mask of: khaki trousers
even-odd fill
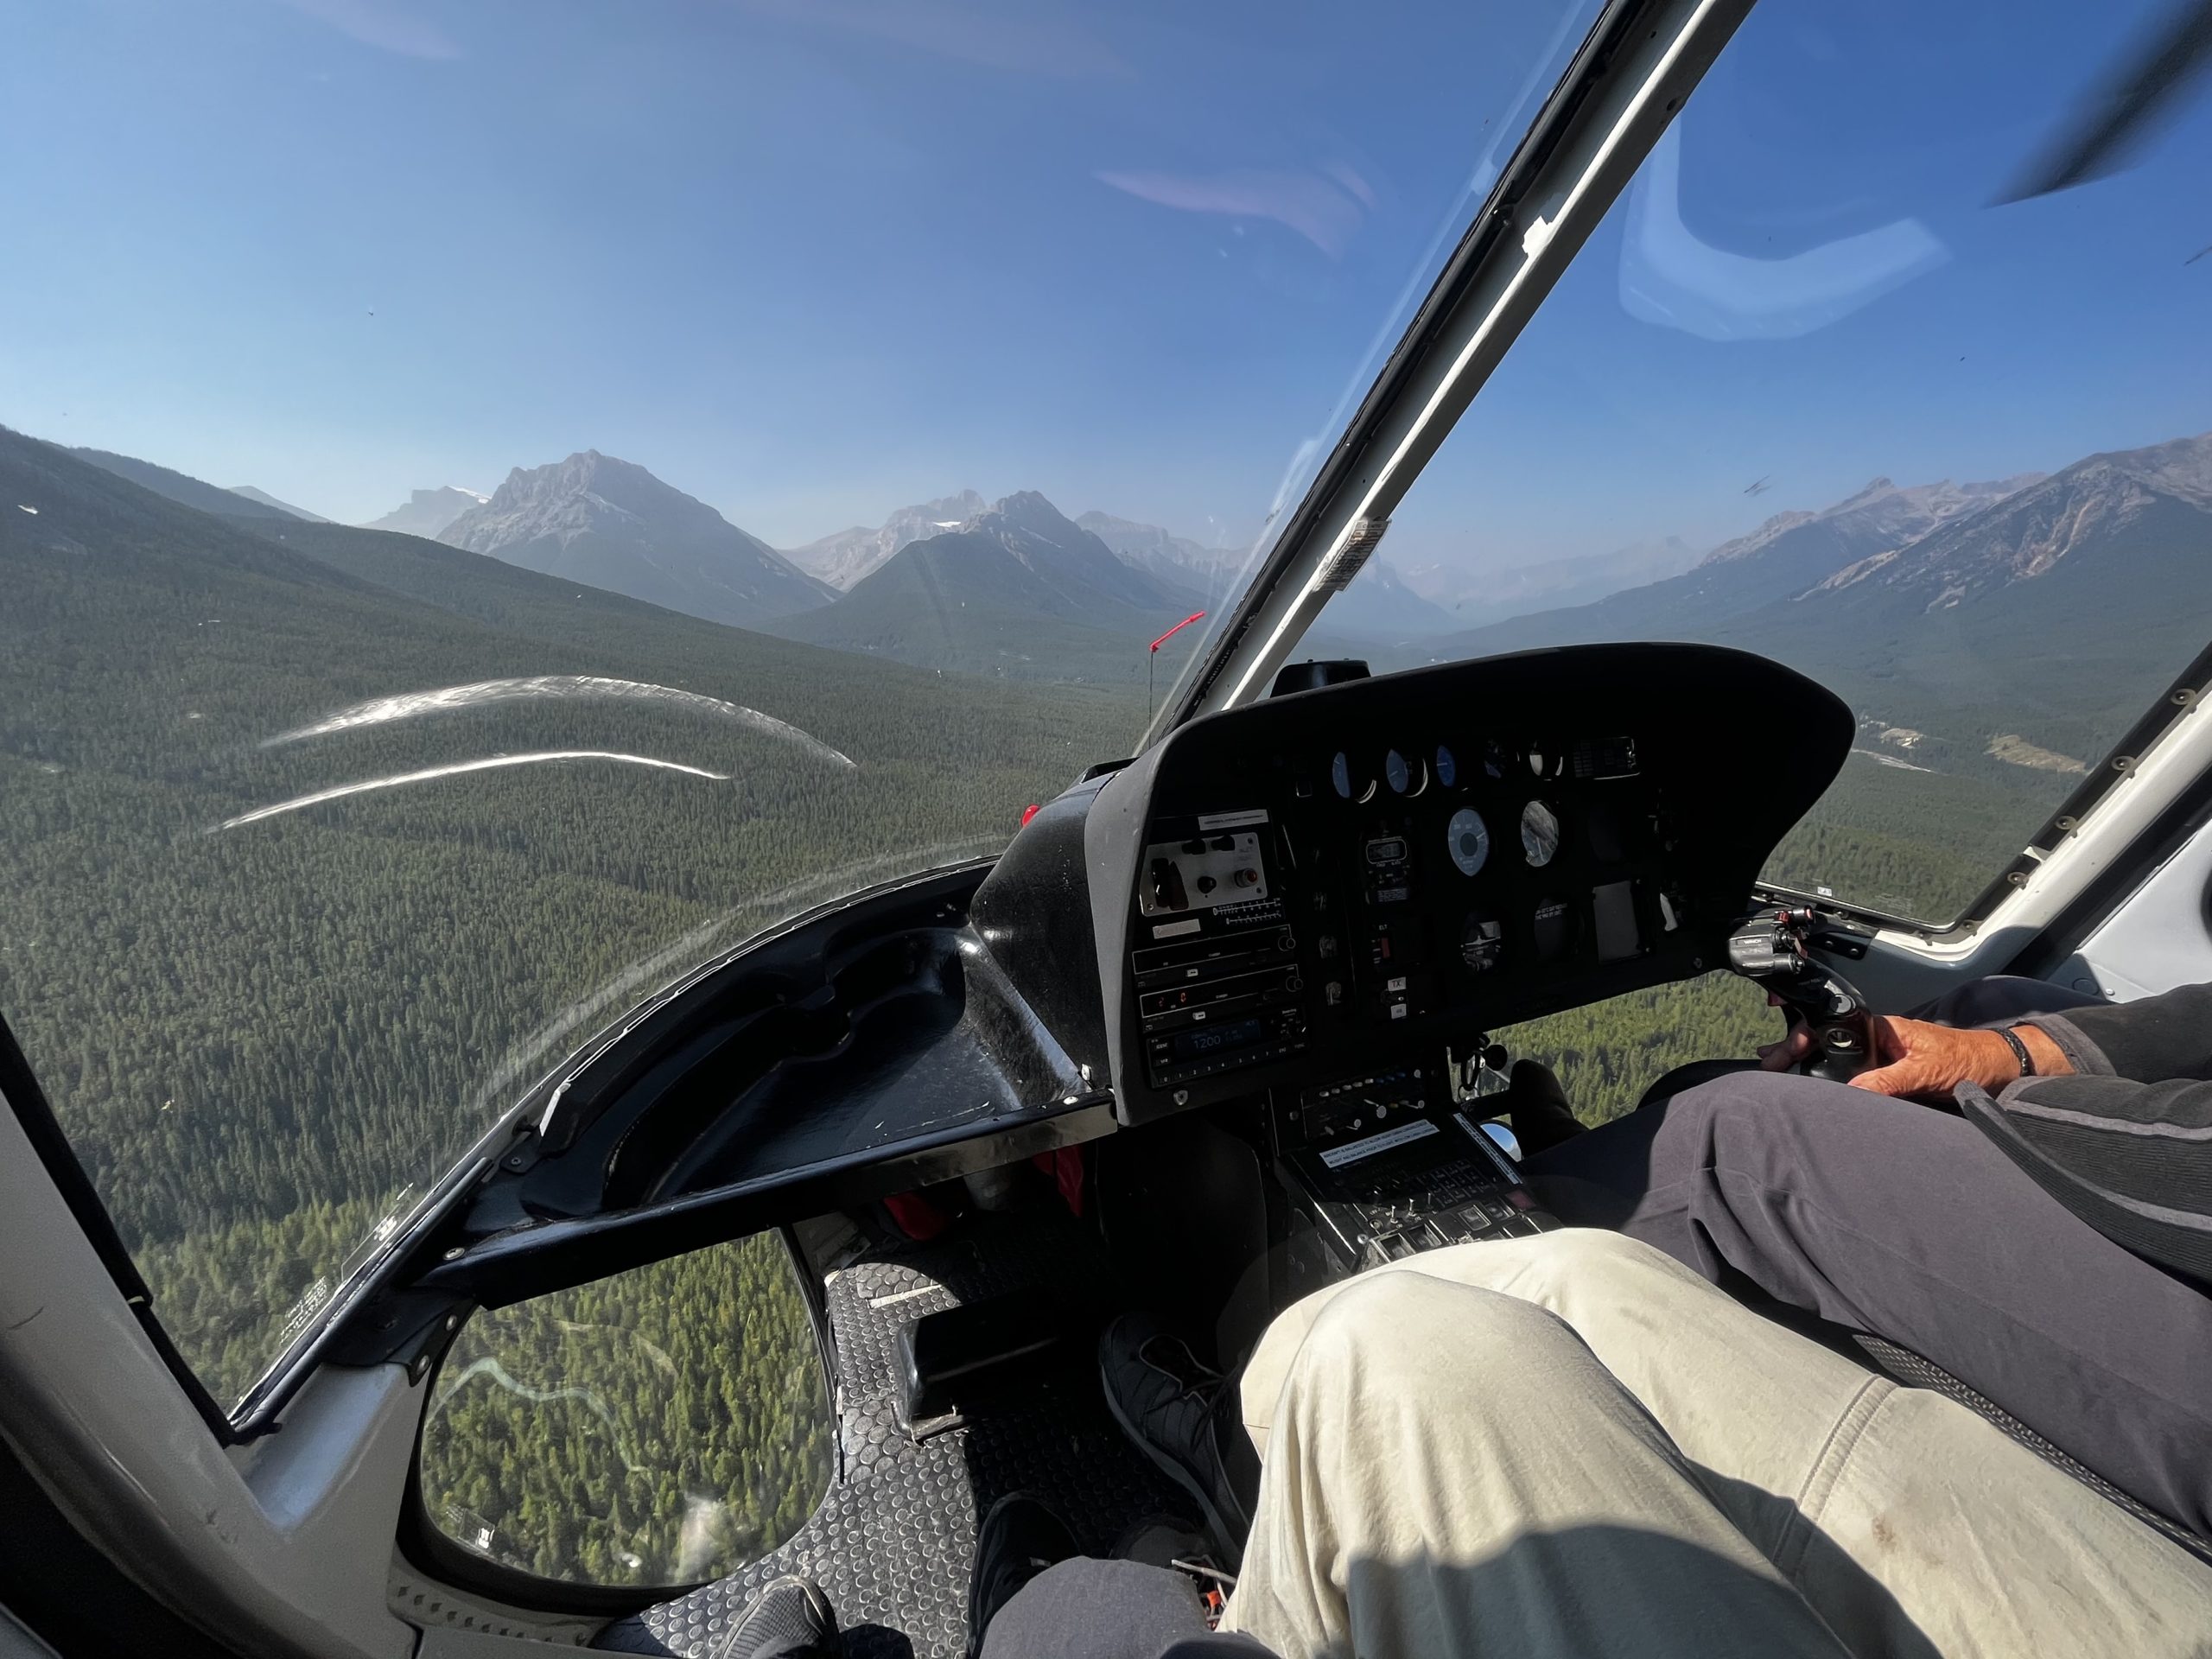
[[[1611,1232],[1573,1230],[1428,1252],[1306,1297],[1273,1322],[1243,1374],[1242,1407],[1265,1466],[1257,1516],[1224,1628],[1246,1630],[1288,1659],[1497,1655],[1503,1659],[1744,1655],[2212,1656],[2212,1570],[1942,1395],[1902,1388],[1753,1313],[1658,1251]]]

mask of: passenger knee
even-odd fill
[[[1671,1274],[1683,1271],[1653,1247],[1618,1232],[1594,1227],[1573,1227],[1522,1239],[1465,1247],[1493,1254],[1475,1259],[1483,1271],[1482,1282],[1507,1294],[1560,1313],[1594,1289],[1625,1300],[1638,1300],[1645,1294],[1651,1274]]]
[[[1580,1275],[1605,1272],[1623,1262],[1641,1261],[1651,1253],[1649,1248],[1618,1232],[1592,1227],[1572,1227],[1541,1235],[1529,1241],[1525,1247],[1531,1259],[1563,1273]]]
[[[1449,1391],[1483,1384],[1497,1356],[1573,1337],[1561,1322],[1540,1306],[1508,1294],[1402,1270],[1367,1274],[1336,1297],[1315,1320],[1291,1367],[1293,1386],[1368,1392],[1368,1381],[1421,1398],[1425,1387]]]

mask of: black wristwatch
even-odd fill
[[[1998,1027],[1998,1033],[2012,1050],[2018,1064],[2022,1078],[2031,1077],[2037,1074],[2031,1053],[2013,1027]]]

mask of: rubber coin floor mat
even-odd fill
[[[1093,1246],[1065,1217],[1043,1208],[976,1218],[949,1238],[863,1259],[830,1275],[825,1294],[840,1368],[839,1427],[842,1468],[814,1516],[783,1546],[745,1570],[611,1625],[594,1644],[602,1649],[712,1659],[762,1584],[788,1573],[806,1575],[823,1588],[845,1632],[848,1659],[960,1659],[967,1645],[966,1605],[979,1518],[1003,1492],[1026,1490],[1041,1497],[1066,1522],[1085,1554],[1104,1554],[1130,1524],[1150,1515],[1187,1515],[1193,1506],[1124,1439],[1106,1410],[1094,1363],[1058,1365],[1005,1389],[960,1426],[916,1444],[898,1423],[893,1349],[900,1325],[918,1316],[1007,1294],[1109,1298]]]

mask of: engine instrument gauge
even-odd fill
[[[1436,779],[1442,787],[1449,789],[1456,786],[1458,774],[1456,760],[1452,750],[1448,747],[1439,745],[1434,753],[1434,769]]]
[[[1494,915],[1480,911],[1469,912],[1465,920],[1460,947],[1461,959],[1467,968],[1478,973],[1487,972],[1497,967],[1504,951],[1503,925]]]
[[[1542,868],[1549,864],[1556,854],[1560,844],[1560,826],[1557,816],[1548,804],[1541,801],[1530,801],[1524,809],[1521,817],[1520,833],[1526,861],[1531,868]]]
[[[1542,962],[1556,962],[1567,957],[1577,942],[1580,931],[1580,918],[1574,908],[1564,899],[1554,897],[1541,900],[1533,913],[1531,935],[1536,957]]]
[[[1357,751],[1338,751],[1333,757],[1331,772],[1332,787],[1339,798],[1356,803],[1363,803],[1372,799],[1377,791],[1378,784],[1372,760],[1362,760]]]
[[[1447,850],[1453,864],[1465,876],[1474,877],[1484,867],[1490,849],[1490,835],[1482,814],[1471,808],[1462,808],[1452,815],[1446,828]]]
[[[1393,792],[1402,795],[1408,793],[1412,785],[1412,766],[1404,756],[1394,748],[1386,754],[1384,777]]]

